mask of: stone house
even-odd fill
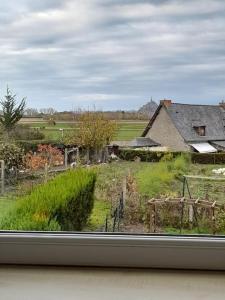
[[[205,153],[221,151],[225,151],[225,103],[223,102],[218,105],[198,105],[174,103],[170,100],[162,100],[158,108],[145,129],[142,135],[144,137],[148,137],[173,151],[195,151]]]

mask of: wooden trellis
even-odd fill
[[[157,213],[159,209],[163,206],[167,206],[168,207],[172,205],[180,211],[180,232],[182,232],[184,218],[184,214],[185,206],[188,210],[188,220],[191,225],[195,221],[199,231],[199,223],[198,225],[199,219],[198,212],[199,208],[204,208],[202,209],[208,210],[211,217],[212,231],[215,235],[216,230],[216,226],[215,221],[216,223],[215,211],[224,210],[225,212],[225,205],[220,204],[215,201],[204,200],[181,197],[182,198],[172,198],[156,199],[154,198],[148,201],[149,213],[149,232],[157,232]]]

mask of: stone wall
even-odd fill
[[[169,116],[167,112],[165,107],[162,107],[152,126],[146,135],[146,137],[149,137],[163,146],[165,146],[174,151],[190,151],[190,147],[187,145],[175,126]]]

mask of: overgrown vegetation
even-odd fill
[[[93,208],[94,200],[94,190],[96,177],[95,172],[82,169],[68,171],[54,178],[47,183],[34,188],[32,192],[29,195],[19,198],[11,208],[6,213],[0,222],[0,229],[11,230],[37,230],[41,231],[60,230],[70,231],[77,230],[81,230],[87,222]]]
[[[182,174],[186,173],[188,170],[190,165],[189,161],[188,156],[178,156],[174,159],[169,153],[166,157],[165,155],[160,162],[156,164],[152,164],[150,168],[144,168],[137,173],[136,176],[138,181],[138,185],[141,193],[149,197],[150,198],[154,197],[167,196],[177,196],[177,190],[176,186],[181,178]]]

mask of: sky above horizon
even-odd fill
[[[123,109],[128,110],[136,109],[150,100],[171,99],[175,102],[201,104],[216,104],[225,98],[225,0],[84,0],[8,0],[0,2],[0,94],[2,98],[5,93],[7,84],[18,97],[19,101],[23,96],[27,96],[27,106],[36,108],[53,107],[58,110],[84,109],[93,108],[107,110]]]

